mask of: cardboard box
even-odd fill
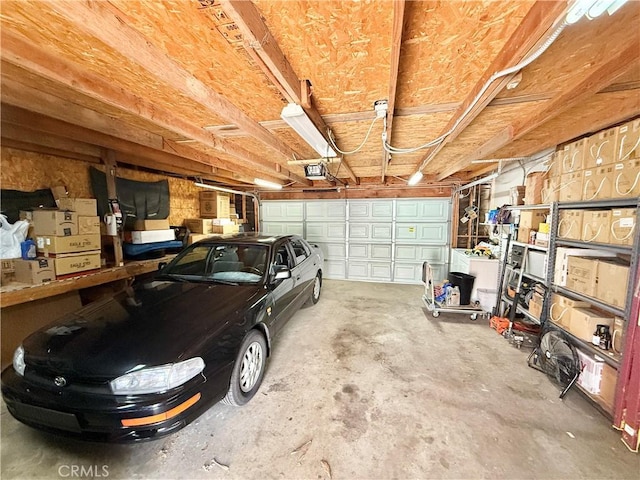
[[[534,245],[544,247],[548,247],[550,238],[550,234],[544,232],[538,231],[535,240]],[[539,224],[542,225],[547,225],[545,224]]]
[[[524,199],[526,191],[526,186],[515,186],[510,188],[510,205],[524,205]]]
[[[184,226],[188,228],[192,233],[204,234],[208,234],[212,233],[212,220],[199,218],[200,219],[184,219]]]
[[[166,230],[170,229],[169,219],[145,219],[143,220],[136,220],[134,224],[134,230],[139,231],[162,230]]]
[[[601,131],[589,137],[585,155],[584,169],[593,168],[615,163],[618,159],[616,152],[618,128],[616,127],[607,130]]]
[[[596,395],[600,393],[600,385],[602,374],[602,370],[605,364],[604,360],[592,354],[588,354],[578,349],[577,350],[578,355],[581,366],[581,372],[577,382],[581,386],[590,393]]]
[[[629,272],[629,264],[622,261],[617,261],[614,259],[598,259],[597,280],[595,293],[594,297],[610,305],[623,309],[625,306]]]
[[[564,148],[556,151],[546,163],[547,171],[547,178],[550,179],[558,177],[562,174],[562,161],[564,153]]]
[[[15,277],[15,259],[2,259],[0,262],[0,285],[5,285],[14,281]]]
[[[618,127],[617,143],[616,154],[618,162],[623,162],[632,159],[640,158],[640,118],[638,118]]]
[[[616,354],[621,354],[623,350],[624,342],[625,320],[622,318],[617,316],[614,318],[614,322],[612,330],[612,349]]]
[[[559,294],[554,293],[551,298],[551,301],[549,309],[549,318],[555,323],[568,329],[570,325],[571,317],[573,309],[581,307],[590,307],[590,304],[587,302],[575,300],[572,299]]]
[[[597,258],[571,256],[568,260],[567,282],[566,287],[571,290],[591,297],[595,297],[596,290],[597,268]]]
[[[558,201],[559,197],[560,176],[556,177],[549,177],[545,179],[543,184],[541,196],[542,203],[549,204]]]
[[[239,231],[239,225],[233,224],[228,224],[226,225],[212,225],[212,233],[217,234],[227,234],[238,233]]]
[[[569,258],[573,256],[586,257],[598,257],[602,258],[611,257],[616,257],[615,253],[599,250],[594,250],[579,248],[557,247],[556,252],[556,259],[554,269],[554,278],[553,283],[558,286],[567,286],[568,266]]]
[[[530,239],[531,231],[532,233],[533,229],[525,227],[519,227],[518,230],[517,241],[523,243],[529,243]]]
[[[200,216],[203,218],[229,218],[229,208],[228,204],[222,199],[218,199],[217,201],[209,200],[200,200]]]
[[[78,235],[96,234],[100,234],[100,217],[96,216],[78,216]]]
[[[536,291],[531,298],[529,302],[529,310],[530,314],[539,319],[541,318],[542,311],[543,305],[543,296]]]
[[[50,236],[40,236],[36,237],[36,243],[37,251],[43,253],[47,256],[50,254],[59,254],[83,252],[101,249],[101,236],[98,234],[88,234],[86,235],[76,235],[64,237]]]
[[[570,321],[569,331],[577,337],[583,340],[590,342],[596,329],[597,325],[607,325],[611,327],[613,324],[613,318],[614,317],[594,309],[582,307],[573,308]]]
[[[537,231],[540,223],[544,223],[549,212],[549,209],[536,209],[532,210],[523,210],[520,212],[519,227],[521,228],[523,227],[535,230]]]
[[[564,147],[561,168],[561,173],[564,175],[573,173],[584,169],[586,149],[588,142],[588,138],[583,138]]]
[[[545,172],[534,172],[527,175],[525,182],[525,190],[524,205],[537,205],[542,203],[542,191],[544,183],[545,176]]]
[[[39,284],[52,281],[56,278],[54,263],[52,258],[39,257],[34,260],[29,260],[17,259],[15,262],[15,280],[18,282],[32,284]]]
[[[566,239],[581,240],[582,236],[582,226],[584,211],[582,210],[562,210],[559,212],[558,233],[558,237]]]
[[[75,254],[64,254],[58,255],[53,259],[57,276],[61,276],[91,270],[99,269],[101,265],[100,254],[100,250],[96,251],[92,251]]]
[[[171,241],[176,239],[175,232],[173,229],[168,229],[164,230],[133,231],[130,232],[131,243],[136,244],[142,244],[160,242],[167,241]]]
[[[640,196],[640,159],[632,159],[615,164],[613,174],[614,178],[612,181],[612,198],[631,198]]]
[[[606,166],[585,170],[583,176],[583,181],[582,200],[589,201],[599,199],[607,199],[612,197],[614,164],[611,164]]]
[[[613,411],[618,374],[617,370],[605,363],[602,367],[599,392],[599,396],[607,408],[611,411]]]
[[[636,210],[631,208],[625,209],[612,209],[611,214],[610,243],[618,245],[633,245],[635,228],[636,226]]]
[[[582,231],[581,240],[587,242],[608,243],[610,238],[611,222],[611,210],[585,210],[583,214]]]
[[[73,212],[54,210],[45,210],[42,209],[33,211],[33,231],[35,235],[54,236],[70,236],[78,234],[77,213]]]
[[[561,175],[558,193],[558,199],[562,202],[567,202],[580,201],[582,196],[583,170],[580,170]]]
[[[57,202],[59,199],[68,198],[68,192],[66,186],[62,185],[58,185],[60,186],[55,186],[50,188],[51,191],[55,201]]]
[[[78,216],[97,216],[97,199],[81,198],[61,198],[56,200],[56,204],[60,210],[67,210],[76,212]]]

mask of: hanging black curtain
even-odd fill
[[[143,182],[120,178],[116,178],[116,189],[120,206],[125,218],[125,227],[131,228],[136,219],[168,219],[170,209],[169,185],[167,179],[156,182]],[[98,212],[101,217],[110,212],[109,201],[107,194],[106,174],[91,166],[90,171],[91,184],[94,196],[97,200]]]

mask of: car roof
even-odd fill
[[[300,238],[296,235],[268,235],[257,232],[249,232],[247,233],[242,233],[214,236],[198,241],[197,244],[218,243],[223,240],[226,243],[237,243],[239,244],[254,243],[266,245],[272,245],[279,240],[287,238]]]

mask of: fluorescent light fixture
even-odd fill
[[[324,157],[336,157],[337,155],[315,125],[307,115],[299,104],[290,103],[281,111],[281,118],[321,156]]]
[[[280,184],[264,180],[259,178],[255,178],[254,180],[254,184],[262,187],[271,189],[280,190],[283,188]]]
[[[418,171],[412,175],[407,182],[409,186],[413,186],[420,182],[420,181],[423,177],[422,171]]]
[[[457,189],[457,191],[466,190],[464,189],[470,188],[477,185],[488,183],[493,180],[499,176],[499,172],[498,174],[497,172],[492,174],[462,186]]]
[[[569,10],[566,16],[565,20],[567,24],[573,24],[579,21],[590,9],[599,0],[576,0],[572,5]]]
[[[613,15],[619,8],[627,2],[627,0],[615,0],[612,2],[608,2],[610,3],[607,9],[607,11],[609,15]]]
[[[210,185],[199,182],[194,182],[194,185],[199,187],[218,191],[222,192],[227,193],[242,195],[253,197],[255,198],[254,194],[250,192],[247,192],[221,187]]]

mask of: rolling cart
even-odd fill
[[[484,316],[485,312],[478,304],[472,305],[448,306],[440,302],[436,301],[434,281],[433,280],[433,272],[432,268],[428,262],[424,262],[423,265],[423,278],[422,278],[425,289],[422,299],[428,309],[434,318],[437,318],[441,312],[450,313],[461,313],[470,315],[471,320],[476,320],[479,314]]]

